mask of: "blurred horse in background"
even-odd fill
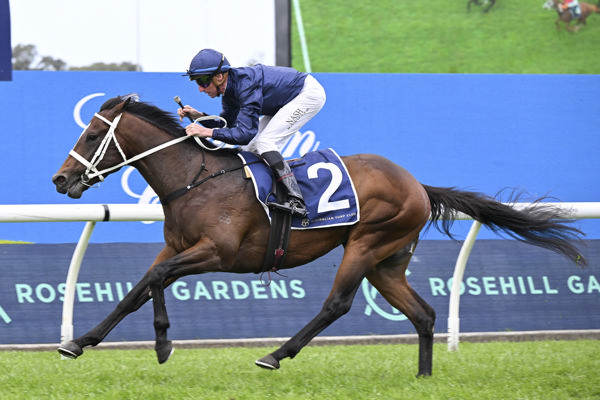
[[[575,16],[567,9],[563,9],[563,2],[558,0],[547,0],[543,7],[545,9],[555,9],[558,14],[558,18],[554,21],[558,31],[561,29],[561,22],[565,24],[565,29],[570,32],[578,31],[581,25],[586,25],[586,19],[593,13],[600,13],[600,9],[598,6],[583,2],[579,2],[581,13],[579,16]],[[576,19],[577,23],[574,27],[570,26],[571,22]]]
[[[478,6],[483,6],[482,8],[482,12],[486,13],[487,12],[491,9],[494,4],[495,4],[496,0],[468,0],[468,2],[467,6],[469,13],[471,8],[471,4],[474,4]]]

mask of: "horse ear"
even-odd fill
[[[123,96],[124,102],[123,108],[126,108],[130,102],[138,102],[139,100],[139,95],[135,93],[132,93],[125,96]]]

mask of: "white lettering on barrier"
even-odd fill
[[[253,280],[248,283],[238,280],[234,280],[229,282],[221,281],[212,281],[208,286],[202,280],[191,284],[184,281],[178,281],[172,284],[171,289],[174,298],[180,301],[219,300],[245,300],[251,298],[256,300],[271,299],[282,299],[295,298],[300,299],[305,297],[305,291],[302,287],[302,280],[296,280],[287,281],[283,280],[274,280],[270,282],[269,286],[265,286],[260,280]]]
[[[171,286],[171,292],[177,301],[226,300],[245,300],[251,298],[255,300],[278,299],[287,299],[291,298],[300,299],[304,298],[306,293],[301,280],[272,280],[269,286],[265,286],[260,280],[253,280],[249,283],[237,280],[228,282],[224,281],[211,281],[207,283],[200,281],[190,284],[184,281],[176,281]],[[103,302],[111,302],[120,301],[133,287],[132,282],[78,282],[76,288],[76,298],[80,303]],[[52,285],[48,283],[39,283],[35,285],[23,283],[14,284],[17,303],[21,304],[26,303],[30,304],[60,302],[64,301],[65,284]]]
[[[79,100],[74,107],[73,112],[73,117],[76,124],[83,129],[86,129],[87,125],[82,121],[81,112],[84,105],[90,100],[94,98],[104,96],[106,93],[93,93],[86,96]]]
[[[588,278],[587,282],[582,282],[583,279],[579,276],[574,275],[569,277],[567,281],[568,288],[572,293],[579,294],[590,294],[595,292],[600,293],[600,282],[595,276],[591,275]]]
[[[133,287],[132,282],[118,282],[92,283],[81,282],[76,284],[76,297],[78,301],[82,303],[89,302],[109,302],[120,301]],[[26,283],[18,283],[14,284],[17,303],[21,304],[26,303],[51,303],[56,301],[63,302],[66,284],[62,283],[55,286],[48,283],[40,283],[33,286]]]
[[[461,284],[460,295],[466,294],[474,296],[486,295],[487,296],[510,295],[554,295],[559,294],[559,289],[550,280],[548,276],[535,277],[533,276],[486,276],[481,278],[473,277],[466,277]],[[572,294],[585,294],[600,293],[600,282],[593,274],[586,278],[575,275],[568,277],[565,285]],[[431,294],[434,296],[449,296],[452,285],[453,278],[445,279],[437,277],[428,278]]]

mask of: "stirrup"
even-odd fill
[[[269,208],[275,209],[292,214],[298,216],[302,218],[306,217],[308,212],[303,204],[299,200],[293,199],[282,204],[274,202],[266,203]]]

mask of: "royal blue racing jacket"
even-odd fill
[[[303,87],[307,74],[288,67],[267,66],[260,64],[249,67],[243,67],[230,69],[226,89],[222,97],[222,111],[220,115],[227,121],[228,128],[217,128],[213,132],[212,138],[230,144],[244,145],[250,142],[258,132],[259,119],[261,115],[273,116],[280,109],[299,94]]]

